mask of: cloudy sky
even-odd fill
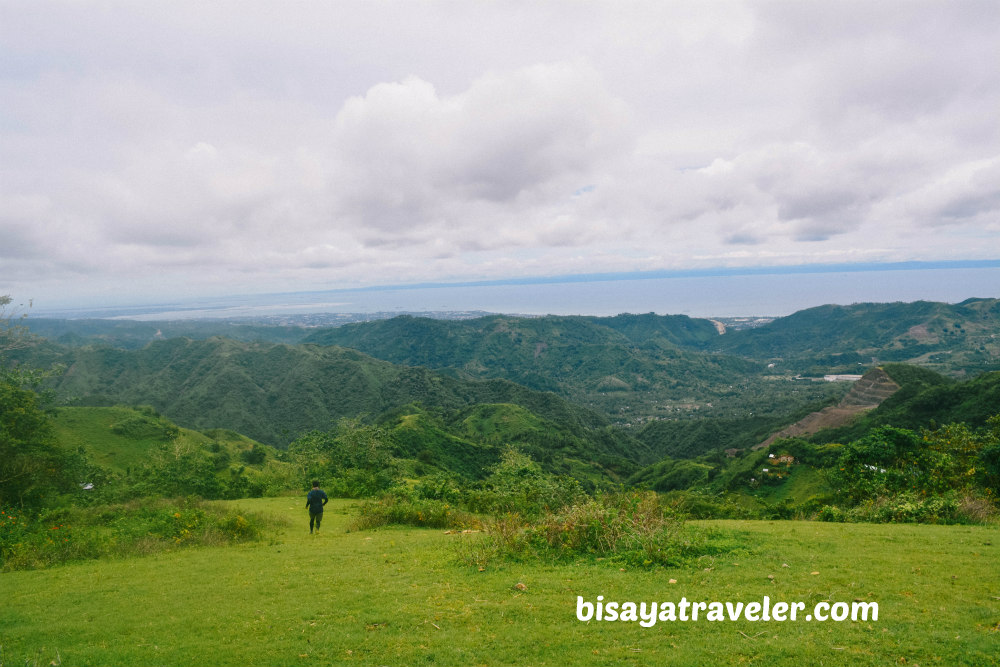
[[[0,0],[0,292],[41,303],[140,302],[173,297],[624,271],[921,260],[997,259],[1000,255],[1000,14],[995,1],[732,2],[324,1],[309,2],[172,0],[168,2]]]

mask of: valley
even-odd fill
[[[740,660],[751,641],[763,664],[910,662],[987,665],[996,653],[997,606],[991,601],[1000,485],[1000,361],[993,337],[1000,332],[998,301],[972,300],[958,304],[862,304],[814,309],[744,327],[679,316],[426,318],[405,316],[325,327],[223,322],[27,321],[0,351],[0,576],[12,603],[0,610],[0,656],[69,664],[272,664],[293,659],[411,665],[417,659],[488,663],[667,664]],[[880,605],[878,624],[787,624],[763,629],[755,624],[656,625],[657,641],[640,625],[594,628],[573,619],[575,600],[610,594],[663,600],[675,590],[688,599],[862,600]],[[315,478],[333,499],[320,536],[303,530],[302,493]],[[52,624],[37,615],[36,602],[71,605],[75,613]],[[140,625],[120,610],[135,604],[157,608],[157,621]],[[180,627],[181,615],[219,634],[207,642]],[[88,625],[97,617],[116,618],[113,632]],[[932,619],[913,605],[941,609]],[[320,611],[302,615],[303,599]]]

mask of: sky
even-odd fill
[[[186,297],[605,273],[744,267],[1000,259],[1000,13],[994,0],[729,2],[599,1],[225,1],[0,0],[0,292],[41,305],[139,303]]]

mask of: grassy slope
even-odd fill
[[[166,418],[156,415],[147,408],[138,409],[122,406],[109,407],[61,407],[55,411],[52,421],[55,438],[64,448],[72,450],[83,448],[94,463],[114,471],[125,472],[130,468],[134,469],[148,462],[150,456],[169,441],[171,448],[182,451],[190,449],[203,451],[205,456],[210,456],[211,447],[228,455],[229,462],[218,470],[217,474],[227,480],[232,469],[241,470],[252,480],[263,474],[280,475],[290,478],[296,473],[293,465],[276,460],[277,450],[234,432],[223,429],[214,429],[202,432],[178,427]],[[241,460],[240,455],[253,447],[261,448],[267,453],[263,464],[247,464]],[[125,430],[120,425],[129,425]]]
[[[332,501],[321,536],[308,536],[299,497],[237,502],[239,506],[286,516],[290,526],[273,542],[225,548],[203,548],[119,561],[89,562],[45,570],[1,574],[0,638],[5,664],[123,665],[432,664],[632,665],[753,664],[762,666],[932,664],[987,666],[1000,664],[1000,569],[1000,532],[997,528],[764,522],[712,522],[715,527],[742,533],[752,552],[712,559],[690,569],[621,571],[608,563],[586,561],[567,565],[514,564],[481,573],[453,562],[452,542],[477,536],[450,536],[434,530],[406,529],[345,533],[347,502]],[[635,623],[582,623],[575,619],[576,596],[623,601],[760,601],[766,594],[773,601],[872,601],[880,603],[879,621],[834,623],[675,622],[644,628]]]
[[[153,428],[146,428],[144,433],[132,435],[116,432],[115,425],[125,423],[129,420],[143,420],[152,427],[154,420],[129,407],[109,407],[105,408],[60,408],[55,412],[52,422],[56,438],[66,449],[84,448],[98,465],[121,471],[144,463],[149,454],[168,440],[161,429],[157,434]],[[208,439],[202,434],[184,429],[179,431],[177,437],[195,443],[199,446],[206,444]]]

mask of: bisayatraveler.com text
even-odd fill
[[[773,601],[766,595],[760,601],[742,602],[722,602],[690,601],[683,597],[677,602],[628,602],[604,601],[604,596],[599,595],[594,602],[587,601],[581,596],[577,597],[576,614],[578,621],[637,622],[644,627],[651,627],[658,622],[718,622],[733,621],[766,622],[804,621],[809,622],[878,621],[878,603],[857,601],[851,603],[823,601],[808,605],[803,602]]]

